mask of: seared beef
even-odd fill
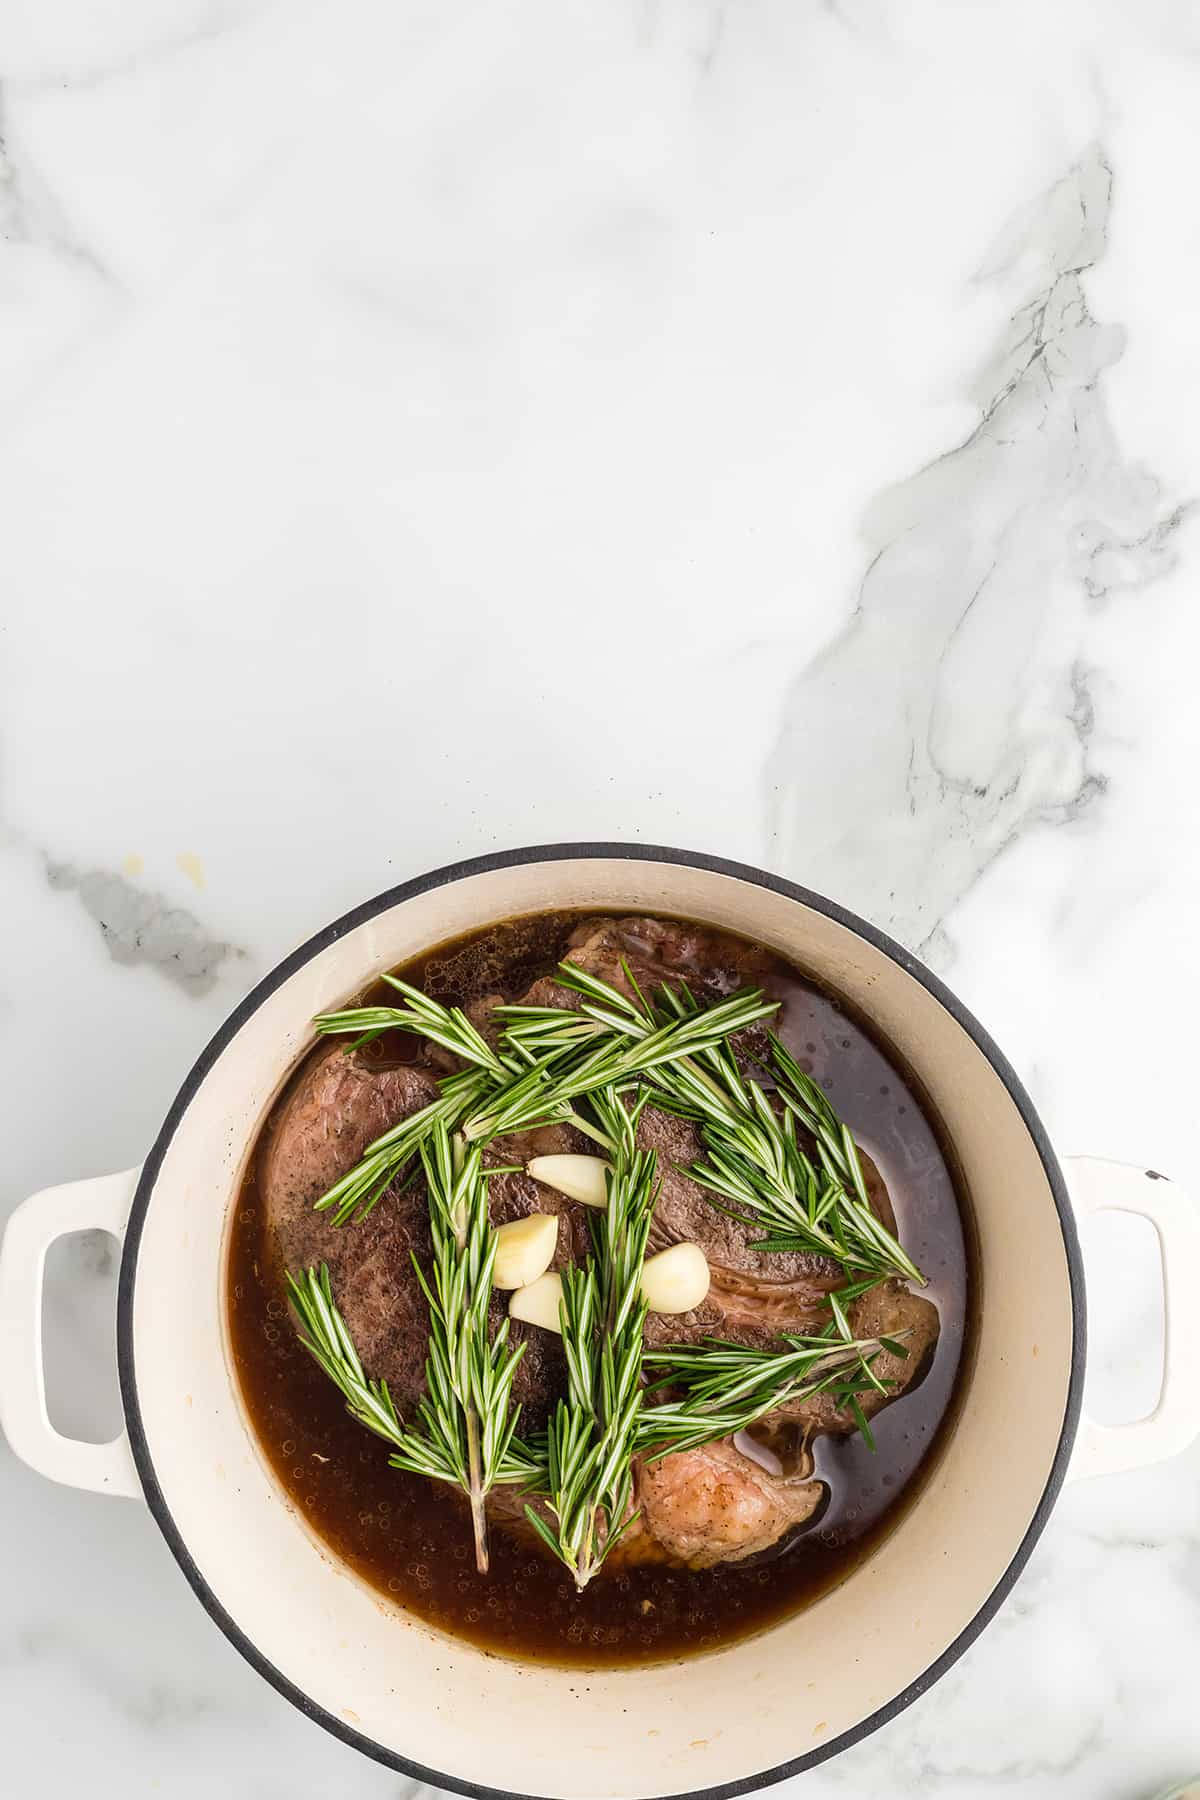
[[[304,1233],[324,1234],[329,1222],[320,1215],[309,1216],[314,1202],[391,1126],[428,1104],[437,1095],[436,1078],[424,1068],[409,1065],[379,1069],[354,1054],[347,1054],[345,1044],[334,1039],[318,1047],[275,1107],[261,1173],[269,1207],[288,1213],[287,1254],[302,1253]]]
[[[317,1051],[283,1100],[272,1124],[260,1178],[262,1199],[283,1265],[292,1270],[327,1263],[335,1298],[365,1367],[373,1377],[386,1379],[402,1415],[410,1413],[424,1389],[429,1310],[413,1269],[413,1253],[429,1269],[432,1249],[424,1184],[390,1188],[364,1220],[338,1228],[328,1213],[313,1212],[313,1203],[387,1130],[437,1096],[435,1075],[420,1066],[379,1069],[336,1042]],[[522,1174],[495,1177],[488,1188],[491,1214],[497,1224],[536,1211],[559,1214],[561,1221],[555,1267],[582,1258],[589,1242],[586,1209]],[[511,1341],[526,1345],[512,1388],[526,1430],[541,1425],[565,1383],[565,1364],[558,1338],[514,1321]],[[485,1160],[496,1165],[578,1147],[578,1136],[561,1126],[496,1141]],[[493,1329],[505,1316],[507,1296],[497,1294],[492,1301]]]
[[[709,1192],[687,1177],[683,1170],[703,1159],[703,1148],[695,1125],[650,1107],[643,1113],[638,1135],[640,1145],[656,1150],[661,1188],[651,1235],[654,1249],[687,1240],[700,1243],[714,1267],[773,1287],[784,1283],[811,1284],[823,1290],[843,1279],[839,1265],[814,1252],[765,1252],[755,1247],[755,1241],[765,1235],[761,1227],[745,1224],[719,1210]],[[890,1230],[896,1222],[886,1188],[870,1157],[861,1158],[872,1210]]]
[[[859,1397],[861,1409],[869,1418],[923,1375],[938,1335],[939,1323],[936,1306],[898,1281],[889,1281],[866,1293],[847,1308],[847,1320],[856,1339],[891,1337],[902,1343],[908,1355],[900,1357],[885,1349],[878,1353],[872,1367],[888,1387],[886,1395],[867,1387]],[[650,1316],[646,1340],[657,1345],[690,1342],[713,1337],[761,1350],[780,1349],[780,1332],[804,1334],[819,1331],[829,1323],[828,1309],[814,1303],[800,1284],[770,1297],[770,1310],[758,1314],[737,1306],[725,1310],[726,1295],[714,1285],[703,1307],[678,1319]],[[808,1432],[829,1431],[843,1433],[855,1430],[858,1422],[848,1406],[838,1406],[829,1392],[789,1404],[770,1416],[801,1423]],[[794,1294],[794,1305],[789,1309],[787,1293]]]
[[[388,1190],[366,1221],[339,1229],[311,1205],[385,1130],[435,1097],[437,1076],[453,1059],[429,1057],[430,1066],[379,1069],[335,1043],[316,1052],[277,1111],[262,1169],[261,1190],[283,1261],[291,1268],[327,1261],[336,1298],[368,1372],[386,1378],[402,1411],[409,1412],[423,1391],[428,1312],[412,1268],[412,1252],[428,1267],[430,1243],[424,1186]],[[713,1335],[767,1349],[783,1331],[812,1332],[828,1323],[827,1294],[846,1280],[836,1263],[809,1253],[764,1253],[753,1246],[759,1230],[728,1218],[682,1170],[702,1154],[692,1125],[648,1108],[639,1127],[639,1142],[656,1150],[662,1186],[651,1231],[652,1250],[686,1239],[701,1244],[713,1271],[711,1292],[701,1308],[679,1318],[650,1316],[646,1335],[652,1343],[686,1342]],[[725,1441],[637,1469],[638,1502],[643,1516],[616,1553],[621,1562],[671,1558],[699,1568],[756,1554],[811,1517],[825,1492],[818,1481],[773,1475]],[[715,1001],[748,984],[777,993],[782,968],[767,953],[715,932],[655,919],[588,919],[573,932],[566,955],[626,993],[632,990],[625,963],[644,990],[682,977],[701,1000]],[[875,1365],[897,1394],[922,1372],[938,1333],[937,1309],[898,1282],[889,1282],[853,1304],[849,1317],[856,1336],[905,1335],[907,1360],[884,1353]],[[496,1224],[539,1210],[561,1219],[554,1267],[582,1260],[590,1244],[589,1212],[521,1172],[490,1180],[489,1209]],[[527,1346],[513,1387],[525,1431],[543,1424],[566,1381],[561,1342],[552,1334],[514,1322],[512,1340]],[[496,1141],[484,1154],[490,1166],[527,1162],[534,1155],[593,1148],[569,1127],[554,1126]],[[854,1429],[854,1419],[825,1394],[772,1415],[801,1435]],[[578,997],[548,976],[517,997],[528,1004],[578,1006]],[[885,1185],[869,1158],[862,1158],[872,1207],[890,1229],[895,1222]],[[490,992],[466,1008],[479,1029],[495,1041],[492,1008],[502,996]],[[494,1495],[497,1516],[521,1519],[524,1501],[507,1490]],[[742,1034],[737,1053],[761,1056],[761,1035]],[[864,1394],[860,1403],[869,1415],[885,1402],[878,1394]],[[507,1295],[492,1301],[493,1326],[503,1319]]]
[[[849,1307],[847,1317],[856,1338],[894,1337],[908,1352],[902,1359],[886,1349],[881,1351],[872,1365],[875,1373],[889,1385],[886,1395],[869,1388],[858,1397],[861,1410],[870,1418],[923,1375],[939,1331],[939,1318],[934,1304],[897,1281],[889,1281],[867,1293]],[[823,1393],[781,1409],[781,1416],[801,1421],[809,1432],[851,1432],[858,1423],[848,1407],[838,1406],[830,1393]]]
[[[428,1071],[410,1066],[374,1070],[336,1041],[316,1052],[276,1111],[260,1175],[261,1195],[283,1264],[292,1271],[325,1262],[329,1268],[334,1293],[367,1371],[387,1379],[399,1408],[407,1408],[423,1392],[428,1313],[411,1263],[414,1252],[427,1267],[431,1251],[426,1194],[420,1182],[402,1192],[390,1188],[364,1221],[337,1229],[328,1213],[313,1212],[313,1203],[360,1158],[371,1142],[436,1096],[435,1079]]]
[[[697,997],[712,1003],[745,986],[760,986],[769,997],[779,994],[781,968],[766,952],[725,935],[669,921],[634,919],[587,921],[572,934],[567,958],[625,993],[633,991],[625,965],[647,995],[660,983],[684,980]],[[829,1260],[807,1252],[761,1252],[753,1244],[763,1233],[716,1210],[709,1195],[681,1172],[702,1156],[699,1134],[690,1123],[648,1108],[639,1128],[639,1142],[657,1151],[661,1189],[651,1236],[655,1249],[684,1239],[700,1243],[714,1267],[755,1276],[769,1283],[839,1280],[840,1272]],[[868,1157],[863,1157],[864,1174],[873,1209],[890,1230],[896,1222],[885,1185]],[[526,998],[531,1005],[577,1004],[577,997],[552,981],[542,981]],[[735,1046],[759,1052],[762,1044],[752,1029],[734,1039]]]
[[[637,1497],[645,1530],[676,1559],[697,1570],[722,1562],[741,1561],[770,1547],[786,1533],[809,1519],[821,1503],[826,1489],[820,1481],[790,1481],[772,1475],[745,1456],[730,1441],[720,1441],[699,1449],[670,1455],[653,1464],[640,1464],[637,1473]]]
[[[496,1020],[494,1009],[505,1001],[505,995],[499,992],[490,992],[470,1002],[464,1009],[471,1022],[489,1044],[496,1048],[500,1035],[500,1023]]]
[[[770,996],[777,992],[782,968],[766,951],[724,933],[675,921],[644,917],[585,919],[571,935],[565,957],[625,993],[632,993],[623,965],[627,961],[644,992],[663,982],[685,981],[698,998],[709,1004],[748,986],[762,987]]]
[[[747,986],[760,986],[771,996],[777,995],[781,966],[765,952],[728,935],[655,918],[596,918],[584,920],[570,935],[562,958],[594,974],[622,993],[634,998],[634,986],[626,967],[648,998],[660,984],[685,982],[699,1000],[711,1004]],[[522,1005],[579,1008],[581,997],[551,974],[540,977],[518,997]],[[493,991],[472,1002],[466,1009],[473,1023],[494,1042],[496,1033],[489,1013],[505,996]]]

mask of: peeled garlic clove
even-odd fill
[[[642,1275],[642,1294],[652,1312],[663,1314],[682,1314],[700,1305],[708,1294],[710,1283],[710,1273],[706,1258],[698,1245],[688,1242],[676,1244],[646,1260]]]
[[[512,1294],[508,1309],[509,1317],[529,1323],[561,1335],[560,1305],[562,1297],[562,1285],[558,1273],[544,1273],[528,1285],[518,1289]]]
[[[557,1244],[558,1222],[554,1215],[535,1213],[499,1226],[495,1232],[496,1252],[493,1270],[493,1286],[502,1289],[519,1289],[533,1283],[549,1268]]]
[[[528,1174],[570,1198],[596,1208],[604,1208],[607,1204],[606,1174],[609,1166],[603,1158],[580,1154],[558,1154],[534,1157],[525,1167]]]

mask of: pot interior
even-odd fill
[[[126,1393],[135,1390],[156,1511],[247,1650],[327,1724],[443,1782],[549,1796],[660,1796],[741,1783],[819,1753],[909,1690],[986,1608],[1038,1513],[1061,1450],[1072,1387],[1074,1310],[1067,1248],[1049,1176],[1015,1099],[971,1034],[921,981],[855,930],[802,901],[727,870],[613,855],[509,863],[447,879],[324,935],[285,977],[254,995],[192,1091],[147,1180],[129,1323]],[[917,1501],[844,1584],[775,1629],[708,1656],[650,1668],[585,1673],[498,1660],[398,1612],[327,1556],[275,1484],[251,1438],[225,1352],[222,1300],[225,1228],[246,1153],[272,1097],[311,1039],[310,1018],[434,945],[505,917],[561,907],[674,913],[757,939],[845,998],[915,1074],[950,1141],[975,1222],[978,1254],[974,1358],[962,1374],[958,1419]]]

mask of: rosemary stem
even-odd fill
[[[461,1257],[466,1248],[467,1234],[467,1218],[465,1197],[460,1195],[454,1202],[451,1212],[451,1222],[457,1248]],[[461,1132],[455,1131],[450,1136],[452,1178],[455,1185],[461,1174],[465,1158],[465,1143]]]
[[[583,1135],[596,1143],[610,1155],[615,1154],[617,1147],[611,1136],[600,1129],[574,1110],[570,1108],[564,1116],[563,1122],[571,1125]]]
[[[484,1500],[479,1418],[475,1404],[469,1397],[469,1384],[464,1380],[464,1411],[468,1469],[468,1495],[471,1514],[476,1564],[479,1574],[488,1574],[489,1556],[486,1509]],[[460,1256],[466,1251],[468,1226],[465,1196],[460,1195],[453,1206],[452,1223],[456,1243]],[[455,1183],[462,1172],[466,1153],[465,1140],[459,1132],[451,1135],[451,1163]]]
[[[479,1435],[479,1419],[472,1405],[466,1411],[466,1432],[468,1456],[469,1496],[474,1542],[476,1566],[480,1574],[487,1575],[489,1568],[489,1557],[486,1509],[483,1495]]]

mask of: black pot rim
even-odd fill
[[[162,1160],[187,1107],[218,1057],[253,1013],[293,973],[347,932],[410,898],[468,877],[526,863],[610,859],[684,865],[733,877],[798,901],[853,931],[891,959],[935,997],[974,1041],[1006,1088],[1032,1138],[1053,1195],[1064,1245],[1073,1307],[1072,1361],[1061,1435],[1045,1487],[1027,1531],[993,1591],[951,1645],[894,1699],[833,1740],[783,1763],[738,1780],[659,1798],[663,1800],[721,1800],[752,1792],[812,1768],[862,1740],[905,1710],[957,1662],[1001,1606],[1026,1564],[1046,1524],[1063,1483],[1081,1412],[1086,1346],[1086,1309],[1083,1267],[1074,1218],[1062,1173],[1044,1128],[1019,1077],[992,1038],[949,989],[900,944],[842,906],[782,877],[713,855],[651,845],[600,842],[535,846],[493,853],[452,864],[392,887],[329,924],[285,958],[242,1000],[208,1044],[183,1083],[142,1170],[130,1211],[121,1264],[117,1322],[119,1379],[130,1444],[149,1509],[188,1582],[206,1611],[249,1664],[298,1710],[340,1740],[391,1769],[428,1784],[482,1800],[541,1800],[473,1782],[420,1764],[391,1751],[319,1706],[264,1656],[227,1611],[202,1576],[174,1520],[156,1475],[140,1411],[133,1352],[133,1298],[143,1224]]]

